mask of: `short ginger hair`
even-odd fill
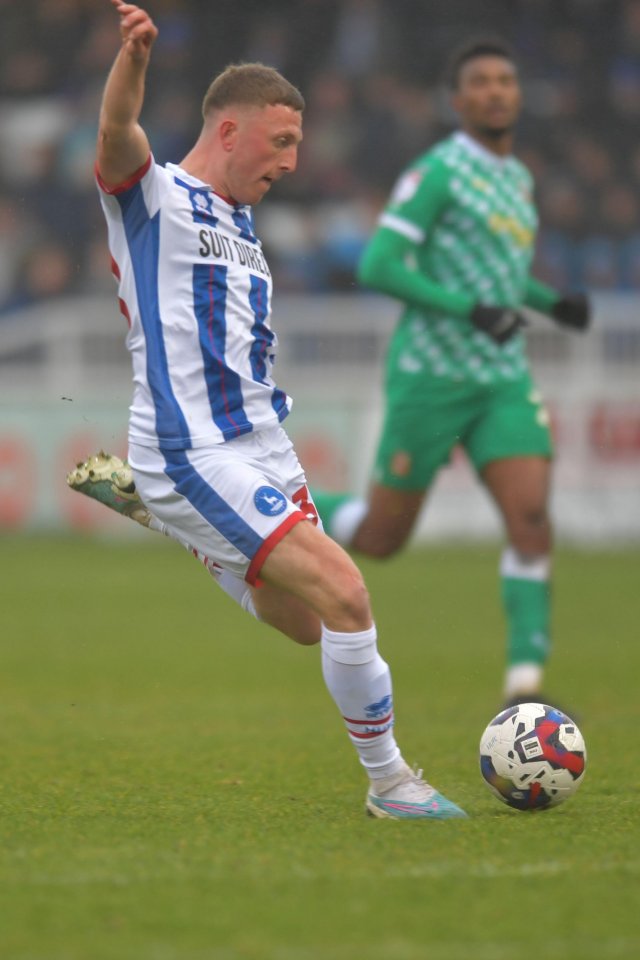
[[[258,62],[231,64],[213,80],[205,94],[202,105],[202,113],[205,120],[213,112],[231,105],[242,105],[262,107],[282,104],[302,113],[305,106],[304,98],[298,89],[281,75],[276,69]]]

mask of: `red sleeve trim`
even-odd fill
[[[97,182],[102,191],[109,195],[117,195],[130,189],[145,176],[151,165],[152,158],[150,153],[144,164],[135,171],[127,180],[120,184],[113,186],[106,185],[101,176],[96,162],[95,169],[95,174]]]
[[[297,511],[288,516],[278,528],[265,540],[260,548],[253,558],[248,569],[245,579],[250,585],[258,587],[262,583],[258,577],[260,571],[264,563],[271,552],[275,547],[296,524],[307,519],[304,513]]]

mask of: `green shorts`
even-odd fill
[[[478,473],[492,460],[531,455],[550,458],[553,452],[548,414],[530,377],[526,375],[516,380],[490,384],[452,382],[430,376],[427,380],[417,376],[410,391],[405,378],[401,391],[388,390],[385,420],[375,462],[375,482],[401,490],[422,490],[429,487],[437,471],[448,462],[455,446],[462,446]]]

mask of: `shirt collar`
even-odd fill
[[[468,151],[483,159],[488,162],[494,163],[498,166],[505,166],[512,158],[511,154],[501,157],[489,150],[464,131],[459,131],[454,134],[454,140]]]

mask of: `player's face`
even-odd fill
[[[458,85],[453,98],[453,105],[460,118],[465,129],[472,133],[491,138],[500,136],[511,131],[517,119],[521,104],[521,92],[516,69],[511,61],[502,57],[489,55],[477,57],[464,64],[459,73]]]
[[[227,187],[231,196],[240,204],[257,204],[274,183],[286,174],[294,171],[296,167],[298,146],[302,139],[302,114],[289,106],[278,104],[259,108],[246,108],[238,112],[232,137],[227,166]]]

